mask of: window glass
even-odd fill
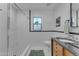
[[[42,24],[41,19],[43,18],[39,17],[34,17],[33,20],[33,30],[36,30],[37,31],[42,29]]]

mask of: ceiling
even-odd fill
[[[60,3],[17,3],[18,6],[24,10],[30,10],[28,9],[35,10],[53,10],[55,7],[56,6]]]

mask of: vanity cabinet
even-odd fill
[[[60,45],[55,41],[53,41],[53,55],[56,56],[62,56],[63,54],[63,47]]]
[[[51,42],[51,55],[54,56],[74,56],[72,53],[60,45],[57,41],[53,40]]]
[[[73,54],[66,49],[64,49],[64,56],[75,56]]]

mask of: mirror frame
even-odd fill
[[[70,3],[70,27],[74,27],[72,25],[72,3]]]
[[[76,19],[76,26],[73,26],[72,22],[73,24],[72,20],[73,22],[73,15],[72,17],[73,13],[72,11],[73,9],[73,3],[70,3],[70,27],[73,27],[71,28],[75,27],[75,28],[79,27],[77,22],[79,21]],[[75,11],[76,14],[76,18],[78,16],[77,13],[77,9],[76,12]]]

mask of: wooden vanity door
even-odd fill
[[[53,56],[63,56],[63,48],[60,44],[53,40]]]
[[[74,56],[72,53],[65,49],[64,50],[64,56]]]
[[[74,56],[71,52],[61,46],[57,41],[53,40],[51,42],[51,52],[52,54],[50,55],[55,56]]]

